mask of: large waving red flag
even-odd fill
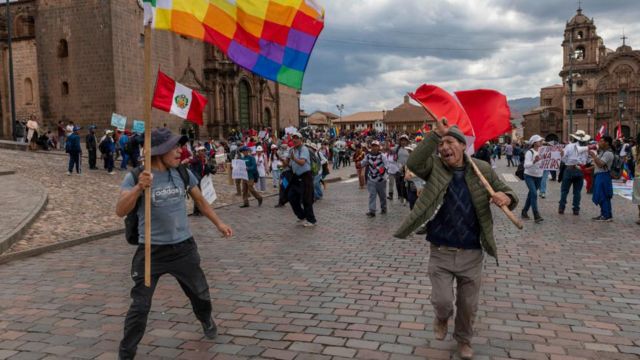
[[[475,140],[474,145],[475,149],[479,148],[486,142],[510,131],[512,127],[510,119],[510,109],[507,102],[506,96],[495,90],[482,89],[455,92],[456,97],[464,108],[469,118],[475,134]]]
[[[455,98],[446,91],[434,85],[423,84],[413,93],[409,93],[410,96],[424,107],[437,118],[436,120],[446,117],[450,125],[457,125],[466,136],[474,137],[474,130],[468,115],[465,110]]]

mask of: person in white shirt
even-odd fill
[[[542,144],[543,138],[536,134],[531,137],[529,141],[531,148],[525,152],[524,172],[525,180],[528,190],[528,195],[521,214],[522,219],[529,219],[528,212],[530,207],[533,211],[534,219],[535,223],[539,223],[543,221],[543,219],[540,215],[537,204],[537,195],[540,188],[543,172],[539,163],[541,158],[537,152]]]
[[[579,215],[581,196],[581,192],[584,181],[584,176],[579,166],[585,164],[588,156],[588,146],[580,146],[579,142],[585,142],[590,140],[590,136],[580,129],[574,134],[570,134],[572,142],[566,146],[562,152],[562,161],[565,165],[565,169],[563,173],[561,188],[561,195],[559,203],[558,214],[564,214],[569,190],[573,186],[573,200],[572,207],[574,215]]]
[[[391,143],[388,143],[385,148],[385,151],[383,155],[387,164],[387,171],[389,175],[388,180],[388,195],[387,200],[393,200],[394,190],[395,186],[395,174],[399,171],[399,167],[396,159],[396,155],[394,151]]]
[[[257,169],[259,176],[258,187],[259,191],[264,192],[266,191],[266,180],[267,158],[264,152],[262,146],[256,146],[256,152],[254,155],[257,165]]]

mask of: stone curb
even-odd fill
[[[20,143],[12,141],[2,140],[0,140],[0,149],[16,150],[21,151],[27,151],[28,149],[28,144],[24,143]]]
[[[50,252],[64,249],[98,240],[124,233],[124,228],[121,228],[82,237],[75,239],[39,247],[5,255],[0,255],[0,264],[5,264],[12,261],[24,259],[41,255]],[[242,202],[240,201],[216,207],[213,209],[220,209],[240,204]],[[279,194],[270,194],[262,197],[264,198],[273,197]],[[123,244],[125,244],[125,240],[123,238]]]
[[[40,200],[38,204],[16,228],[13,232],[3,239],[0,239],[0,254],[9,249],[17,240],[24,235],[24,234],[38,217],[47,205],[48,201],[48,193],[46,189],[40,185],[42,190],[42,195]]]

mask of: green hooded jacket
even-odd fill
[[[444,201],[444,196],[453,177],[452,171],[448,167],[440,158],[437,153],[437,147],[441,139],[435,132],[431,132],[418,146],[408,159],[407,166],[414,174],[427,182],[420,196],[416,202],[414,208],[393,236],[404,239],[420,226],[434,218]],[[497,248],[493,233],[493,220],[490,205],[490,194],[484,187],[471,166],[465,166],[465,180],[471,194],[472,200],[481,230],[480,241],[482,248],[490,255],[497,259]],[[517,205],[518,199],[512,189],[503,183],[487,162],[479,160],[472,160],[496,192],[505,192],[512,200],[509,207],[512,211]]]

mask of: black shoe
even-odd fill
[[[537,223],[541,223],[544,219],[539,215],[534,215],[534,222]]]
[[[276,208],[284,207],[284,205],[282,204],[277,204],[273,207]]]
[[[386,198],[389,200],[393,200],[393,197],[394,196],[390,195]]]
[[[258,206],[260,207],[262,205],[263,201],[263,199],[261,198],[259,199],[258,200]]]
[[[203,331],[205,336],[209,339],[214,339],[217,335],[217,327],[213,319],[210,318],[208,321],[202,322]]]
[[[368,212],[367,211],[366,216],[370,218],[375,217],[375,213],[371,212]]]
[[[574,215],[578,216],[579,214],[579,210],[573,210],[573,215]]]
[[[381,212],[381,214],[386,214],[387,212],[387,210],[386,209],[382,209]]]
[[[560,215],[564,214],[565,209],[561,208],[558,209],[558,214],[562,214]]]
[[[526,220],[530,219],[527,213],[528,212],[522,211],[521,213],[521,217],[522,219],[526,219]]]
[[[249,204],[244,204],[239,207],[241,208],[246,208],[250,206]]]

